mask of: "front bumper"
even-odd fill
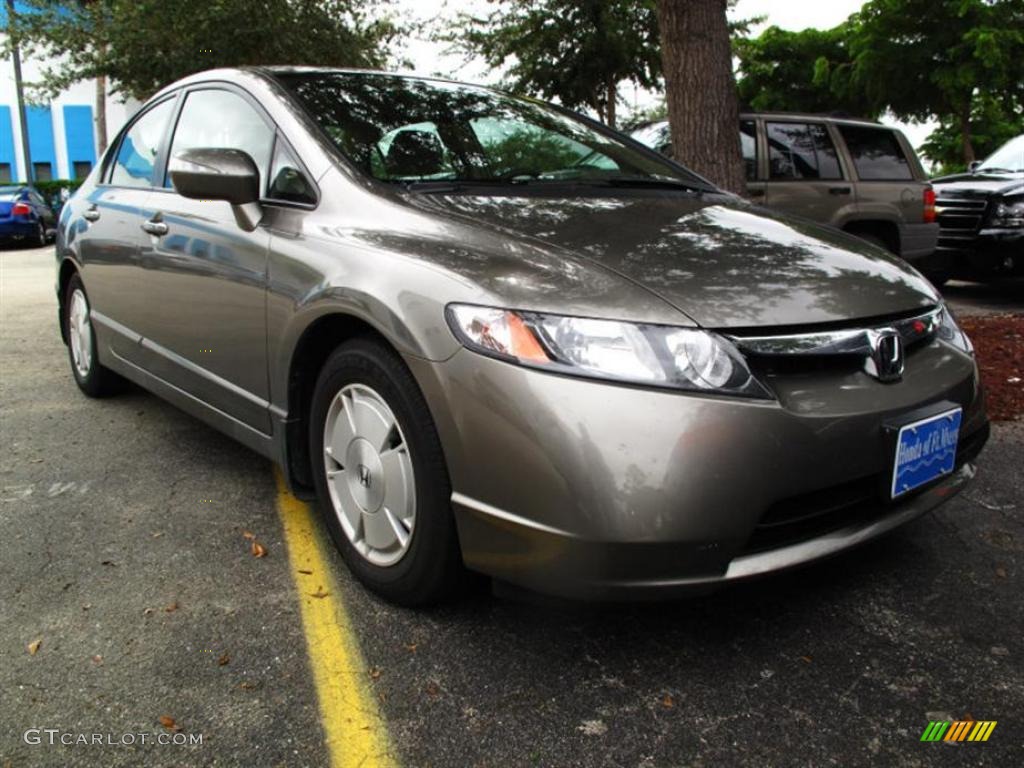
[[[865,541],[930,510],[957,492],[974,475],[973,459],[985,441],[987,427],[973,359],[935,339],[910,353],[903,381],[884,385],[861,371],[821,370],[765,374],[779,400],[766,402],[619,386],[529,370],[462,350],[443,363],[407,360],[432,409],[445,452],[453,489],[453,503],[464,559],[469,568],[533,589],[572,596],[635,597],[698,590],[819,559]],[[947,399],[963,406],[961,464],[953,475],[898,503],[883,501],[881,489],[892,465],[882,423],[920,407]]]

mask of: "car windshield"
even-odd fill
[[[1024,134],[1009,141],[991,155],[979,166],[979,170],[1001,170],[1015,172],[1024,172]]]
[[[426,182],[525,183],[568,182],[679,186],[711,190],[706,182],[674,165],[633,148],[619,138],[539,102],[508,96],[485,88],[401,76],[338,72],[289,72],[276,75],[309,112],[337,148],[354,164],[378,180],[395,183]]]
[[[7,202],[15,201],[19,199],[22,191],[22,189],[18,187],[0,187],[0,201]]]

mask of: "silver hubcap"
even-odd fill
[[[89,317],[89,308],[84,294],[80,289],[76,289],[72,295],[69,316],[70,345],[75,369],[81,378],[86,378],[90,371],[92,360],[92,332]]]
[[[325,423],[323,452],[329,494],[334,512],[352,545],[367,561],[379,566],[392,566],[405,555],[411,542],[415,523],[415,485],[413,467],[408,446],[393,412],[384,399],[370,387],[353,383],[341,389],[329,407]]]

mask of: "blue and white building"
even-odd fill
[[[96,82],[91,80],[79,82],[48,103],[31,103],[32,93],[28,86],[40,79],[42,70],[54,62],[27,58],[22,54],[22,77],[25,87],[27,131],[33,180],[84,178],[97,162],[99,143],[95,124]],[[26,181],[13,60],[7,58],[0,60],[0,184]],[[139,105],[132,102],[124,103],[107,95],[106,112],[108,138],[112,137]],[[0,36],[7,27],[7,9],[5,0],[0,0]]]

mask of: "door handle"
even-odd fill
[[[100,212],[94,207],[92,207],[83,212],[82,217],[88,221],[93,222],[97,221],[100,217]]]
[[[144,221],[141,225],[142,229],[148,233],[155,236],[161,236],[167,234],[169,228],[167,224],[159,220],[151,220]]]
[[[846,186],[844,187],[833,187],[829,188],[829,193],[833,195],[848,195],[852,192],[851,187]]]

